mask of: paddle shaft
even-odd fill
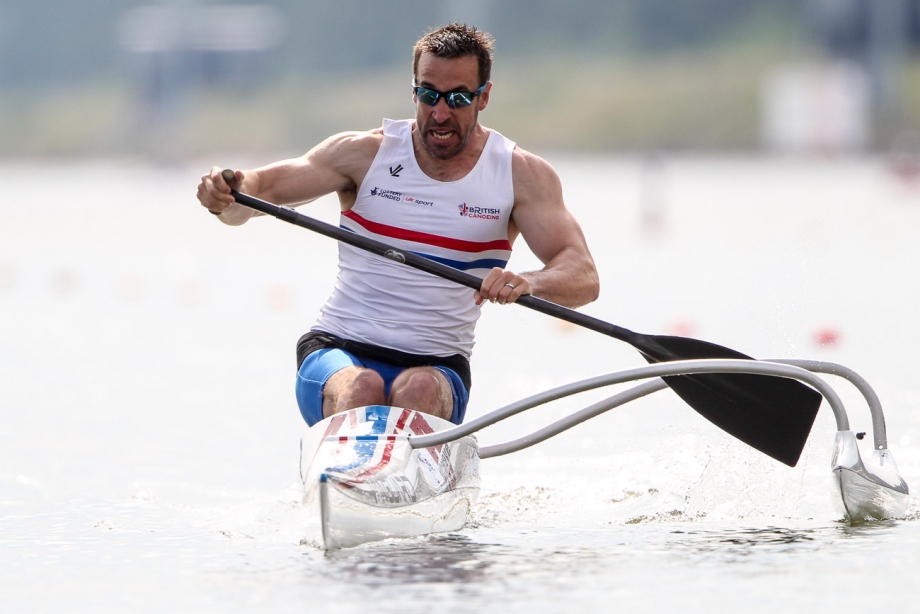
[[[403,251],[382,242],[362,236],[337,226],[320,221],[300,213],[289,207],[280,206],[234,190],[230,192],[238,203],[260,212],[389,259],[435,275],[475,290],[480,290],[483,279],[411,252]],[[640,335],[631,331],[532,295],[523,295],[517,299],[516,303],[547,315],[553,316],[637,346]]]

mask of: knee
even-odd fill
[[[323,394],[324,400],[324,416],[330,414],[360,406],[381,404],[385,402],[384,393],[385,385],[382,377],[377,373],[368,369],[348,368],[340,371],[333,375],[326,383]]]
[[[384,398],[385,383],[382,377],[375,371],[368,369],[361,369],[354,377],[349,385],[351,396],[362,399],[369,404],[382,402]]]
[[[429,370],[417,369],[409,369],[401,374],[395,379],[391,388],[391,400],[398,401],[399,397],[424,398],[431,398],[435,399],[440,396],[441,388],[441,383],[437,376]]]

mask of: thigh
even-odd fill
[[[360,361],[350,354],[342,350],[334,348],[324,348],[311,353],[303,361],[298,371],[295,389],[296,398],[302,415],[307,424],[311,426],[323,419],[323,396],[324,388],[329,380],[337,373],[346,368],[363,366]]]
[[[446,379],[450,387],[453,398],[453,409],[450,421],[455,424],[461,424],[465,416],[469,398],[469,392],[458,374],[453,370],[447,367],[441,366],[432,367],[440,372]]]

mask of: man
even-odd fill
[[[219,166],[203,177],[197,191],[201,204],[230,226],[244,223],[256,213],[234,202],[231,187],[277,204],[301,204],[336,191],[342,210],[342,227],[484,277],[478,292],[341,243],[339,250],[339,271],[336,286],[312,330],[298,342],[297,400],[304,418],[310,425],[337,412],[366,405],[392,405],[430,413],[458,424],[463,420],[470,386],[469,359],[473,344],[474,327],[484,300],[506,305],[529,293],[573,308],[597,299],[599,280],[581,229],[564,205],[559,177],[548,163],[479,123],[478,114],[488,106],[491,90],[492,41],[488,34],[460,24],[452,24],[426,34],[414,47],[413,78],[414,120],[386,121],[381,129],[335,134],[304,155],[253,170],[236,171],[232,187],[223,179]],[[541,270],[518,274],[504,268],[519,234],[545,266]]]

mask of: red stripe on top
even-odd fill
[[[403,430],[408,419],[412,412],[406,409],[402,409],[402,413],[398,419],[395,428],[394,433],[399,433]]]
[[[421,435],[433,433],[434,431],[424,418],[422,414],[417,412],[410,423],[410,430],[415,434],[419,434]],[[438,445],[433,447],[427,448],[433,457],[435,462],[439,462],[439,456],[443,445]]]
[[[483,242],[469,241],[445,237],[437,235],[409,230],[375,222],[365,218],[351,210],[343,211],[343,215],[354,221],[366,229],[376,234],[396,239],[405,240],[470,253],[477,253],[489,250],[511,250],[511,243],[506,239]]]

